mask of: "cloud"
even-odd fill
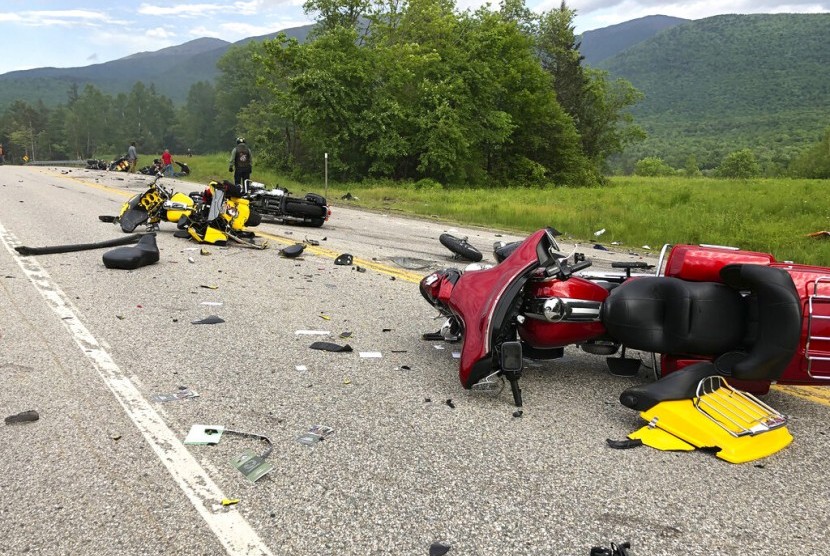
[[[11,13],[0,13],[0,22],[16,23],[25,26],[48,27],[96,26],[106,22],[110,24],[115,23],[102,11],[97,11],[76,9],[78,10],[34,10]]]
[[[211,4],[207,3],[193,4],[179,4],[171,6],[161,6],[143,3],[138,8],[138,13],[144,15],[162,17],[174,16],[188,18],[203,17],[230,10],[230,6],[226,4]]]

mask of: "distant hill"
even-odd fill
[[[661,31],[686,23],[692,20],[660,15],[654,15],[636,19],[595,30],[587,31],[580,36],[581,41],[580,52],[584,57],[586,64],[593,66],[624,51],[633,46],[651,38]]]
[[[77,84],[80,89],[90,83],[106,94],[116,94],[129,91],[138,80],[148,85],[153,84],[158,92],[172,99],[174,103],[183,103],[192,84],[201,81],[214,81],[217,75],[216,62],[230,47],[254,41],[274,38],[280,32],[303,41],[313,26],[307,25],[256,37],[251,37],[232,43],[216,38],[201,38],[179,45],[152,52],[141,52],[113,61],[77,68],[58,68],[50,67],[10,72],[0,75],[0,109],[19,98],[35,104],[39,99],[49,106],[66,102],[68,92],[72,84]]]
[[[629,163],[643,156],[660,156],[676,167],[681,167],[688,156],[693,155],[706,167],[717,165],[725,154],[746,147],[772,162],[781,162],[805,145],[818,140],[830,121],[830,14],[770,14],[766,15],[725,15],[687,22],[667,29],[599,64],[613,75],[626,78],[647,97],[634,111],[636,119],[651,135],[647,142],[627,153]]]

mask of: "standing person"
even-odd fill
[[[236,139],[236,147],[232,150],[229,165],[229,172],[234,172],[234,183],[240,185],[244,184],[244,180],[250,179],[252,168],[252,153],[242,137]]]
[[[2,143],[0,143],[0,165],[4,165],[5,163],[5,150]]]
[[[137,164],[137,152],[134,140],[133,142],[130,143],[127,154],[127,159],[129,163],[129,173],[135,173]]]
[[[168,149],[165,147],[162,157],[163,171],[166,177],[173,177],[173,158]]]

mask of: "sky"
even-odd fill
[[[0,5],[0,74],[15,70],[43,67],[79,67],[113,60],[139,52],[153,51],[203,37],[215,37],[230,42],[311,23],[313,19],[303,13],[303,0],[203,0],[194,2],[162,0],[112,0],[95,2],[90,0],[1,0]],[[665,15],[691,19],[699,19],[725,13],[830,13],[830,0],[709,0],[569,0],[565,3],[576,12],[575,25],[577,34],[649,15]],[[558,8],[562,0],[525,0],[526,6],[538,12]],[[486,0],[455,0],[459,9],[476,8]],[[498,6],[498,0],[490,0],[491,5]]]

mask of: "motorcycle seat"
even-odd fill
[[[695,396],[698,385],[703,378],[719,374],[714,364],[706,361],[687,366],[680,370],[667,375],[657,381],[631,387],[622,392],[619,399],[622,405],[638,411],[646,411],[661,402],[666,401],[689,399]]]
[[[106,268],[132,270],[158,262],[160,258],[160,253],[156,241],[156,235],[154,234],[146,234],[140,239],[136,245],[121,247],[109,251],[103,255],[103,262]]]
[[[687,354],[715,356],[743,345],[746,329],[746,319],[747,309],[740,292],[725,284],[713,282],[692,282],[670,277],[644,277],[630,280],[612,290],[601,308],[600,317],[610,336],[629,348],[656,353]]]

